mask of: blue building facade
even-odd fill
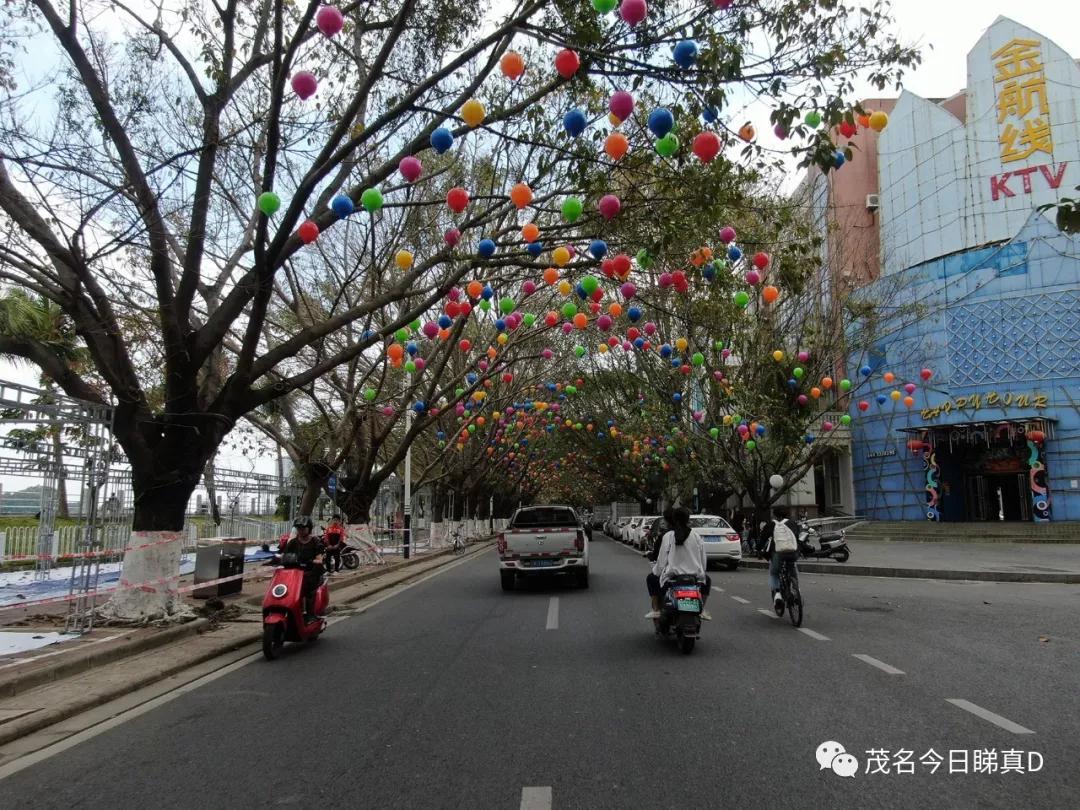
[[[858,513],[877,519],[961,521],[996,520],[1035,521],[1080,520],[1080,239],[1062,233],[1043,215],[1032,211],[1028,222],[1011,241],[938,257],[885,277],[864,291],[870,298],[891,299],[884,316],[882,338],[868,356],[852,358],[853,375],[869,365],[869,391],[859,392],[864,411],[853,401],[852,466]],[[908,383],[915,385],[910,406],[903,403]]]

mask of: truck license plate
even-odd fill
[[[531,561],[530,565],[534,567],[549,567],[557,564],[557,560],[535,560]]]

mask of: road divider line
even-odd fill
[[[744,599],[738,596],[732,595],[731,594],[730,598],[742,604],[749,604],[749,600]]]
[[[520,810],[551,810],[552,804],[552,787],[523,787],[520,806]]]
[[[775,612],[767,609],[760,609],[759,607],[758,612],[772,619],[777,619],[780,617],[775,614]]]
[[[559,625],[559,597],[550,597],[546,625],[546,630],[557,630]]]
[[[815,631],[801,627],[796,629],[800,632],[818,641],[830,641],[831,639]]]
[[[904,675],[904,672],[880,660],[865,654],[851,654],[856,658],[890,675]]]
[[[1001,716],[968,701],[963,699],[946,699],[949,703],[973,714],[1008,731],[1019,734],[1034,734],[1035,732]]]

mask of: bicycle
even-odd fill
[[[450,531],[450,539],[452,543],[454,555],[459,555],[464,554],[466,550],[466,543],[458,529],[455,528]]]
[[[783,615],[786,606],[790,622],[796,628],[801,626],[803,617],[803,605],[797,579],[791,575],[796,569],[796,553],[781,554],[779,573],[780,591],[782,602],[774,604],[774,609],[778,617]]]

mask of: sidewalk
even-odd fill
[[[1080,544],[987,543],[930,541],[926,542],[877,540],[849,536],[850,562],[842,563],[830,560],[798,560],[801,572],[910,578],[958,579],[1007,582],[1080,584]],[[744,558],[742,565],[749,568],[768,568],[765,561]]]
[[[153,683],[175,675],[231,651],[248,648],[261,641],[261,595],[247,593],[226,603],[239,616],[216,625],[204,618],[174,627],[129,629],[104,627],[66,646],[61,655],[44,656],[62,645],[33,652],[28,662],[0,667],[0,747],[0,765],[17,754],[9,743]],[[484,553],[492,543],[481,540],[460,557],[448,550],[331,580],[331,617],[347,613],[347,606],[460,559]],[[240,658],[252,653],[250,648]]]

